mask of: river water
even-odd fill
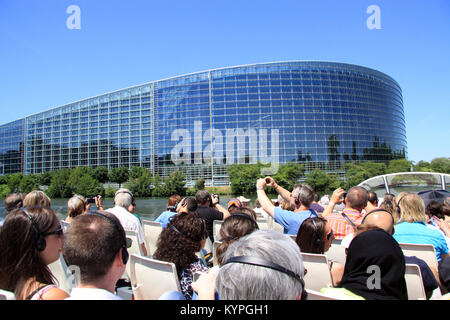
[[[167,204],[168,198],[149,198],[147,199],[136,199],[136,212],[141,218],[152,221],[156,219],[165,209]],[[67,217],[67,205],[68,199],[51,199],[51,205],[52,209],[56,212],[59,218],[63,220]],[[108,209],[114,206],[113,199],[102,199],[104,209]],[[233,196],[220,196],[219,200],[221,205],[226,208],[228,202]],[[0,217],[4,217],[4,210],[3,201],[0,201]],[[92,205],[90,210],[96,210],[96,206]],[[254,201],[255,200],[252,196],[251,200]]]

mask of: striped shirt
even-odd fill
[[[346,236],[354,232],[354,228],[344,217],[341,213],[332,213],[326,217],[334,233],[335,239],[342,240]],[[364,214],[358,211],[346,208],[342,212],[356,225],[361,224]]]

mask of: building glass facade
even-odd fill
[[[397,157],[406,156],[406,132],[401,88],[394,79],[376,70],[354,65],[329,62],[292,61],[249,65],[211,70],[153,82],[113,92],[55,108],[0,127],[0,149],[6,174],[14,171],[28,174],[63,168],[82,166],[105,166],[109,168],[124,166],[143,166],[164,177],[176,170],[182,170],[190,183],[202,177],[207,180],[207,185],[225,185],[229,183],[226,171],[227,164],[239,163],[274,162],[285,163],[291,161],[304,163],[307,170],[317,168],[339,172],[345,162],[354,160],[385,162]]]

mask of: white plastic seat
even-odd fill
[[[0,300],[16,300],[15,295],[13,292],[8,291],[0,289]]]
[[[308,289],[306,289],[307,293],[308,293],[307,300],[342,300],[325,294],[324,294],[314,290]]]
[[[213,245],[210,238],[208,236],[205,243],[204,250],[208,253],[212,253],[213,251]]]
[[[284,227],[278,223],[274,221],[273,220],[272,227],[271,229],[277,231],[281,233],[284,233]]]
[[[213,246],[213,266],[217,266],[219,265],[218,262],[217,254],[216,253],[217,249],[222,242],[220,241],[214,241]]]
[[[135,231],[131,231],[130,230],[126,231],[126,238],[128,238],[132,240],[132,242],[131,247],[127,249],[127,250],[129,254],[130,255],[134,254],[138,256],[144,256],[143,254],[141,245],[138,243],[137,234]],[[130,259],[129,259],[126,265],[126,269],[124,274],[121,278],[130,279],[131,275],[130,264]]]
[[[164,293],[170,291],[176,291],[181,292],[181,287],[178,279],[176,267],[173,263],[160,261],[146,257],[139,256],[132,254],[130,257],[130,270],[131,272],[130,277],[133,293],[135,300],[156,300]]]
[[[213,236],[215,241],[221,239],[220,234],[220,229],[223,223],[223,221],[219,220],[214,220],[213,223]]]
[[[339,244],[332,243],[329,249],[325,254],[329,260],[341,263],[341,264],[345,265],[346,260],[346,256],[345,247]]]
[[[157,241],[161,232],[162,232],[163,228],[161,223],[153,221],[143,219],[142,221],[142,225],[146,243],[146,245],[148,256],[152,256],[156,250],[157,246]]]
[[[274,220],[272,216],[268,216],[267,222],[269,227],[269,229],[277,231],[281,233],[284,233],[284,227],[276,222]]]
[[[326,255],[319,254],[304,253],[302,251],[303,264],[308,273],[304,277],[305,285],[307,289],[318,291],[323,288],[329,287],[333,287],[331,273],[328,265],[328,261]]]
[[[405,277],[408,295],[408,300],[426,300],[426,294],[424,289],[422,277],[420,269],[418,265],[414,264],[406,264]]]
[[[259,229],[262,230],[270,229],[269,224],[269,222],[267,220],[263,219],[257,219],[256,221]]]
[[[66,263],[64,258],[62,254],[60,254],[60,258],[54,262],[48,265],[49,268],[54,277],[56,278],[58,287],[63,290],[70,294],[71,290],[77,285],[75,277],[80,275],[73,275]]]
[[[434,268],[438,271],[438,263],[435,249],[433,245],[429,244],[415,244],[403,243],[399,243],[400,246],[405,256],[415,256],[420,259],[424,260],[428,265],[429,267]]]

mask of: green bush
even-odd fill
[[[108,186],[105,190],[105,197],[108,198],[114,198],[115,194],[116,193],[118,189],[111,186]]]
[[[51,182],[47,191],[47,195],[51,198],[70,198],[72,195],[72,191],[68,183],[69,178],[71,174],[71,170],[67,168],[64,168],[53,172]]]
[[[119,184],[119,188],[120,187],[122,183],[126,182],[129,178],[129,172],[128,168],[124,167],[121,167],[117,168],[112,168],[109,172],[109,176],[108,174],[109,181],[114,182]]]
[[[20,192],[24,193],[28,193],[32,191],[33,190],[38,190],[39,188],[37,177],[31,176],[32,175],[27,175],[23,177],[20,183]]]
[[[1,184],[0,187],[0,198],[4,199],[7,195],[11,193],[11,191],[8,185],[4,184]]]

